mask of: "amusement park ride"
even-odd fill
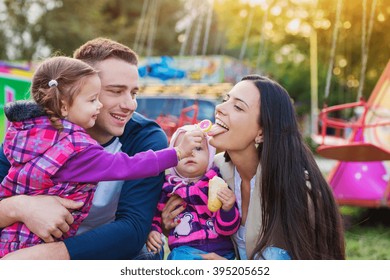
[[[368,101],[361,100],[357,102],[324,108],[320,114],[320,121],[322,125],[321,142],[317,150],[321,156],[339,161],[329,175],[328,180],[340,205],[348,205],[366,207],[390,207],[390,60]],[[329,116],[333,113],[345,109],[359,109],[359,115],[356,121],[347,121]],[[341,130],[345,136],[350,129],[348,137],[326,136],[327,128],[332,128]]]
[[[390,60],[367,102],[359,97],[357,102],[327,107],[324,107],[319,116],[319,123],[321,127],[321,133],[314,135],[313,139],[320,144],[317,151],[322,157],[338,160],[328,176],[328,181],[339,204],[363,207],[390,207]],[[151,61],[140,67],[139,72],[146,85],[140,88],[141,95],[137,99],[139,103],[138,111],[146,115],[152,112],[156,114],[147,116],[156,120],[164,130],[169,138],[177,128],[185,124],[194,124],[203,119],[213,120],[215,106],[221,94],[227,92],[235,81],[229,79],[201,84],[201,79],[196,83],[166,83],[171,79],[184,79],[190,77],[191,71],[183,72],[184,52],[188,43],[188,38],[196,18],[206,18],[206,31],[201,58],[205,58],[212,14],[212,5],[203,9],[203,16],[194,17],[191,23],[187,27],[179,56],[180,67],[173,65],[171,58],[163,57],[156,61]],[[4,136],[4,131],[7,125],[3,112],[4,103],[27,98],[26,94],[32,75],[31,70],[0,63],[0,137]],[[229,71],[240,69],[231,75],[236,78],[244,75],[246,70],[243,65],[224,58],[214,58],[196,63],[196,59],[202,21],[199,19],[192,46],[188,66],[201,64],[203,70],[197,72],[199,77],[218,77],[218,73],[215,69],[222,69],[221,65],[225,65],[223,73],[225,77]],[[147,45],[146,57],[151,58],[152,43],[156,25],[155,14],[158,10],[158,1],[154,0],[149,12],[147,5],[148,1],[144,1],[143,13],[137,33],[134,49],[141,55],[143,51],[142,46]],[[367,60],[368,46],[374,13],[372,11],[367,35],[362,31],[362,40],[363,52],[361,81],[364,81],[364,73]],[[332,73],[337,36],[338,24],[334,24],[333,37],[327,82],[331,80],[329,74]],[[355,110],[357,119],[348,121],[335,117],[342,110]],[[241,49],[239,62],[244,58],[249,31],[247,32]],[[256,71],[261,60],[264,37],[262,33],[259,48],[259,55],[256,65]],[[340,131],[336,136],[330,136],[325,133],[329,128]],[[338,1],[336,22],[339,22],[342,0]],[[163,84],[152,83],[146,79],[157,78],[164,81]],[[150,38],[143,34],[149,29]],[[143,28],[145,23],[149,23],[150,28]],[[326,90],[325,100],[330,91]],[[252,23],[250,19],[247,31]],[[264,24],[268,18],[264,16]],[[204,67],[209,62],[210,67]],[[375,12],[375,5],[371,9]]]
[[[327,107],[326,101],[330,91],[330,84],[335,54],[339,25],[334,23],[332,43],[325,95],[325,104],[319,116],[319,123],[322,132],[318,135],[314,135],[313,139],[318,141],[320,145],[317,149],[318,154],[326,158],[334,159],[338,161],[328,176],[328,181],[339,205],[345,205],[374,208],[385,207],[390,207],[390,61],[389,61],[368,100],[362,99],[362,93],[365,77],[365,73],[368,57],[368,47],[374,21],[376,2],[373,1],[368,25],[366,23],[367,4],[363,5],[362,22],[362,57],[361,74],[358,92],[357,101],[353,103],[344,104]],[[343,110],[354,111],[354,116],[351,120],[347,121],[338,117]],[[340,18],[342,7],[342,0],[338,0],[336,22],[340,22]],[[325,133],[331,128],[337,132],[335,136],[330,136]]]

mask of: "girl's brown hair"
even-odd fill
[[[87,64],[79,60],[72,58],[62,56],[58,56],[47,59],[41,63],[35,72],[32,79],[31,90],[31,95],[35,102],[41,106],[49,117],[50,120],[54,127],[61,130],[63,127],[60,120],[64,118],[61,112],[61,108],[64,101],[70,106],[71,106],[76,96],[85,82],[86,77],[97,74],[97,71]]]

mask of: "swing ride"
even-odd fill
[[[319,121],[321,128],[320,141],[320,145],[317,149],[318,155],[339,161],[330,173],[328,179],[330,185],[339,204],[364,207],[390,207],[390,76],[390,60],[370,96],[369,100],[365,101],[362,97],[362,92],[368,53],[368,43],[370,38],[376,1],[372,4],[368,32],[366,36],[365,18],[363,18],[362,51],[362,69],[357,102],[325,107],[320,112]],[[336,117],[342,110],[353,110],[355,114],[354,119],[346,120]],[[330,70],[328,76],[325,94],[325,101],[329,94]],[[329,70],[333,68],[332,62],[334,58],[335,47],[332,47]],[[330,137],[325,133],[330,129],[337,131],[336,135]],[[337,39],[337,32],[334,32],[332,46],[334,46]],[[342,9],[340,4],[338,9]]]
[[[179,55],[175,57],[152,57],[152,49],[157,24],[158,0],[149,0],[144,2],[135,42],[134,49],[140,55],[144,53],[146,48],[145,64],[139,67],[139,73],[145,85],[140,88],[141,95],[137,97],[138,105],[137,111],[156,121],[166,133],[168,141],[177,128],[186,124],[195,124],[204,119],[213,120],[215,108],[218,98],[232,87],[231,83],[227,83],[225,78],[229,76],[229,70],[238,68],[231,66],[233,60],[223,56],[206,57],[213,12],[213,1],[206,1],[207,5],[201,0],[194,0],[188,3],[187,23]],[[201,43],[201,37],[203,37],[201,55],[198,56],[198,50]],[[190,34],[192,34],[192,45],[189,44]],[[232,77],[236,78],[241,73],[235,73]],[[187,45],[189,56],[184,57],[187,51]],[[202,30],[204,30],[204,35],[202,36]]]
[[[318,152],[321,156],[338,160],[339,161],[328,177],[329,183],[333,190],[336,198],[340,205],[349,205],[367,207],[390,207],[390,182],[389,178],[390,170],[390,60],[385,70],[378,82],[368,101],[363,101],[326,108],[322,110],[320,118],[323,121],[322,136],[327,127],[331,127],[341,129],[352,128],[352,132],[344,144],[335,145],[331,145],[323,143],[318,147]],[[333,111],[358,107],[363,108],[361,116],[355,122],[347,122],[343,120],[330,118],[328,114]]]

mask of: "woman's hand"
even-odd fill
[[[74,219],[70,211],[68,210],[79,209],[84,203],[53,196],[41,195],[39,196],[23,196],[23,203],[21,200],[19,219],[22,222],[34,233],[46,242],[54,242],[55,238],[59,238],[69,230],[69,226],[73,223]]]
[[[184,201],[183,199],[176,195],[172,195],[174,196],[170,197],[164,208],[162,212],[162,225],[164,230],[168,231],[173,228],[177,226],[180,222],[180,220],[176,219],[175,221],[175,217],[179,215],[181,212],[185,210]]]

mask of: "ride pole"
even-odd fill
[[[311,135],[318,135],[318,116],[319,112],[318,107],[318,65],[317,42],[317,34],[315,28],[311,26],[310,39],[310,78],[311,84],[310,82],[311,88]]]

